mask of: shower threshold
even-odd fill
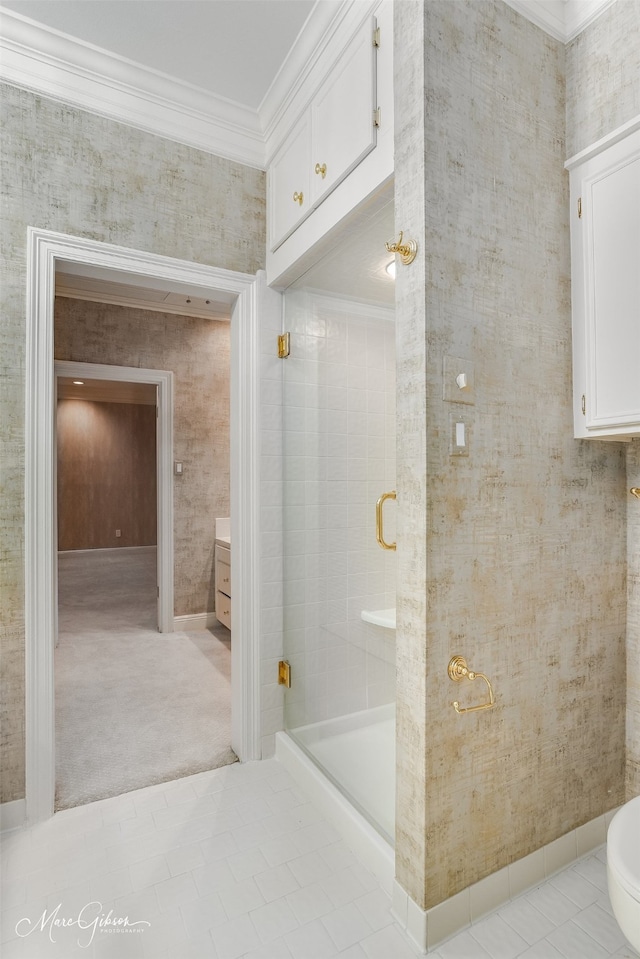
[[[387,842],[392,845],[395,831],[395,703],[288,730],[289,734],[382,835]]]

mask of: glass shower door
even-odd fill
[[[302,289],[285,293],[285,324],[291,335],[291,351],[284,368],[284,644],[293,682],[285,695],[285,725],[288,733],[380,832],[392,841],[394,830],[395,776],[395,630],[378,613],[395,609],[395,552],[381,549],[376,540],[376,503],[381,493],[395,489],[395,331],[393,310]],[[385,504],[385,538],[394,542],[395,504]]]

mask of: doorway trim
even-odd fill
[[[92,379],[115,382],[151,384],[157,386],[156,465],[157,493],[157,584],[159,589],[158,598],[158,629],[160,633],[174,632],[174,533],[173,486],[173,373],[169,371],[124,367],[90,363],[54,360],[55,377],[67,377],[87,380]]]
[[[260,345],[258,315],[265,295],[263,275],[253,276],[55,232],[29,227],[27,233],[27,309],[25,443],[25,619],[26,725],[26,816],[30,823],[50,818],[54,811],[55,785],[55,731],[54,650],[56,619],[55,586],[56,557],[54,484],[55,472],[55,431],[54,310],[56,264],[79,265],[89,269],[113,271],[142,279],[144,284],[167,290],[170,284],[229,295],[231,306],[231,488],[234,494],[231,512],[234,641],[232,645],[232,747],[242,762],[260,758],[260,668],[259,645],[260,607],[259,524],[259,408]]]

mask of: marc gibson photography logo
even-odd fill
[[[87,948],[93,943],[96,932],[112,934],[140,933],[152,924],[144,920],[131,921],[128,916],[122,917],[114,915],[113,909],[104,914],[102,903],[98,901],[92,901],[83,906],[77,916],[61,916],[62,902],[49,912],[45,909],[40,917],[35,921],[25,916],[16,923],[16,934],[23,939],[36,932],[47,933],[49,940],[54,944],[57,940],[53,934],[58,930],[75,927],[79,930],[77,945],[81,948]]]

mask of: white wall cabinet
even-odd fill
[[[374,113],[377,108],[376,95],[376,46],[374,42],[375,18],[370,17],[361,26],[344,49],[314,95],[308,107],[275,155],[268,168],[268,200],[269,246],[272,251],[277,249],[291,234],[376,146],[377,120]]]
[[[301,120],[273,160],[268,173],[268,189],[269,227],[272,250],[285,240],[312,209],[311,194],[311,117],[307,113]]]
[[[616,439],[640,435],[640,117],[568,162],[571,180],[571,239],[574,394],[574,433],[576,437]]]

